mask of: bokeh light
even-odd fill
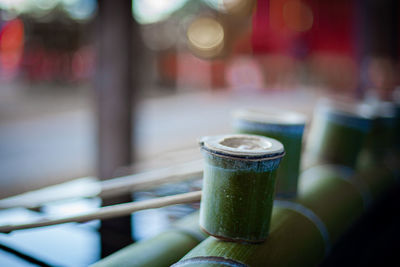
[[[288,1],[284,6],[283,11],[283,16],[286,26],[293,31],[302,32],[309,30],[312,27],[314,18],[313,17],[313,13],[310,7],[305,3],[301,1],[297,0]]]
[[[54,8],[57,4],[58,1],[50,0],[33,0],[34,4],[39,8],[44,10],[48,10]]]
[[[255,60],[250,57],[238,57],[231,62],[227,67],[226,76],[227,82],[231,89],[235,91],[244,92],[258,91],[263,89],[264,85],[264,79],[261,67]]]
[[[188,44],[193,53],[201,57],[208,58],[212,58],[218,56],[223,48],[224,44],[224,30],[221,24],[216,20],[212,18],[206,17],[201,17],[194,20],[189,26],[187,32]]]
[[[7,11],[7,17],[13,14],[17,15],[22,14],[26,14],[31,15],[36,18],[41,18],[45,15],[59,8],[65,12],[73,19],[78,20],[87,20],[93,17],[96,11],[97,7],[97,0],[0,0],[0,9]]]
[[[233,14],[231,15],[245,16],[249,15],[249,13],[253,8],[256,1],[252,0],[204,0],[207,5],[220,12],[224,13]]]
[[[3,74],[7,76],[13,76],[16,72],[22,57],[24,41],[24,27],[23,22],[19,19],[13,19],[15,20],[8,21],[3,27],[0,32],[0,69]]]
[[[133,10],[133,14],[135,18],[139,23],[144,24],[154,23],[165,19],[172,13],[183,6],[188,0],[170,0],[166,1],[154,0],[133,0],[132,5]]]
[[[90,18],[94,16],[95,13],[97,8],[97,4],[96,0],[64,0],[65,9],[69,14],[71,18],[79,20],[85,20]]]

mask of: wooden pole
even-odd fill
[[[47,203],[69,199],[79,198],[83,197],[87,198],[99,196],[103,198],[108,198],[139,191],[149,190],[166,183],[174,183],[202,177],[203,171],[203,160],[198,160],[168,167],[111,179],[103,181],[99,181],[93,177],[82,178],[57,185],[47,187],[0,200],[0,209],[14,208],[21,207],[31,209],[39,208]]]
[[[136,88],[132,78],[134,68],[133,53],[134,49],[133,44],[134,23],[131,12],[132,8],[132,0],[109,1],[101,0],[98,2],[97,41],[97,56],[95,80],[97,115],[98,150],[97,155],[97,175],[101,180],[115,177],[115,173],[118,168],[132,164],[132,132],[133,93]],[[130,216],[121,218],[103,221],[100,228],[103,257],[131,243],[132,239],[131,222]],[[131,196],[128,194],[102,200],[104,205],[111,205],[131,201]]]
[[[400,42],[399,35],[399,19],[400,5],[398,0],[355,0],[355,7],[356,12],[355,21],[355,30],[357,55],[360,68],[359,94],[362,96],[369,90],[373,89],[380,99],[389,100],[393,89],[397,86],[399,81],[397,77],[399,58],[399,46]],[[372,77],[379,75],[384,79],[377,84],[376,78]]]
[[[41,219],[38,221],[30,222],[22,224],[0,226],[0,232],[9,232],[17,230],[27,229],[73,222],[86,222],[91,220],[117,218],[125,215],[129,215],[134,212],[147,209],[158,208],[178,204],[190,203],[200,201],[201,195],[201,190],[192,192],[157,198],[148,200],[118,204],[103,207],[95,211],[86,213],[84,214],[68,216],[56,219],[45,220]]]

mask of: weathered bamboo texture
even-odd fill
[[[199,243],[206,238],[206,235],[200,230],[198,222],[200,213],[196,212],[178,221],[178,222],[171,228],[149,239],[132,244],[92,265],[92,267],[110,267],[114,266],[123,267],[167,267],[176,262]]]
[[[205,160],[203,183],[203,196],[200,207],[200,227],[210,235],[226,240],[243,241],[257,243],[264,241],[268,235],[274,195],[276,171],[285,152],[282,144],[277,140],[260,136],[244,134],[225,135],[205,137],[201,139],[200,144]]]

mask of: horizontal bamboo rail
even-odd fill
[[[180,194],[141,201],[131,202],[103,207],[92,212],[88,212],[83,214],[70,216],[54,219],[42,219],[39,221],[33,221],[21,224],[7,225],[0,226],[0,232],[6,233],[17,230],[34,228],[54,225],[72,222],[86,222],[92,220],[113,218],[130,214],[141,210],[164,207],[172,205],[196,202],[200,201],[201,197],[201,190],[188,193]]]

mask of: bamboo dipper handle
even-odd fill
[[[68,216],[56,219],[44,220],[30,222],[22,224],[0,226],[0,232],[7,233],[16,230],[26,229],[40,227],[72,222],[85,222],[98,219],[105,219],[127,215],[137,211],[148,209],[157,208],[178,204],[197,202],[201,200],[201,190],[192,192],[157,198],[143,201],[132,202],[102,207],[95,211],[79,215]]]

